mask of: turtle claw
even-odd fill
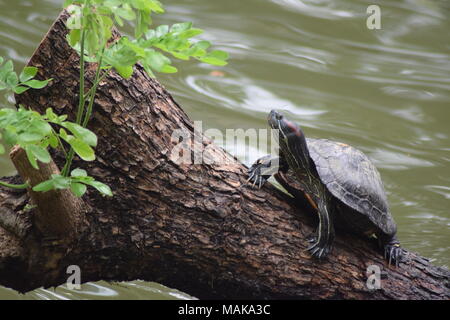
[[[403,250],[400,246],[399,243],[390,243],[384,246],[384,256],[387,261],[388,259],[388,265],[394,264],[397,268],[402,260],[403,256]]]
[[[315,258],[320,259],[324,258],[328,253],[330,251],[326,248],[322,248],[318,246],[311,246],[311,247],[307,249],[311,255],[312,256]]]
[[[315,246],[312,246],[307,249],[312,256],[320,259],[320,253],[321,249],[320,248]]]
[[[263,184],[263,180],[261,177],[259,180],[259,184],[258,189],[262,189],[261,188]]]
[[[331,250],[331,246],[327,245],[321,246],[319,242],[320,241],[315,241],[311,246],[307,248],[307,250],[314,258],[321,259],[328,255],[329,254]],[[314,240],[308,240],[308,242],[312,242]]]
[[[269,172],[271,167],[271,160],[270,156],[266,156],[259,159],[248,169],[249,178],[246,180],[251,183],[253,187],[259,186],[258,187],[260,190],[261,188],[267,180],[272,174]]]
[[[317,234],[317,230],[313,232],[306,238],[306,239],[308,243],[313,243],[306,250],[314,257],[318,259],[321,259],[328,255],[331,251],[331,244],[326,243],[322,244],[320,243],[325,241],[319,241]]]
[[[246,181],[246,183],[250,182],[253,178],[255,175],[255,171],[251,172],[250,170],[252,169],[249,169],[249,177]]]

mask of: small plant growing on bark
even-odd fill
[[[139,62],[152,78],[155,72],[172,73],[178,72],[168,55],[181,60],[195,59],[201,62],[220,66],[227,65],[228,54],[219,50],[208,50],[211,45],[208,41],[193,41],[192,38],[202,33],[200,29],[194,28],[190,22],[179,23],[171,26],[161,25],[152,29],[152,14],[160,14],[164,12],[162,4],[156,0],[65,0],[64,5],[69,14],[66,25],[69,30],[67,41],[80,55],[79,99],[75,123],[68,121],[66,115],[56,115],[51,108],[46,109],[46,114],[42,115],[23,106],[17,109],[5,108],[0,109],[0,137],[7,145],[18,145],[24,149],[31,164],[35,169],[39,169],[38,162],[49,163],[51,159],[48,148],[60,149],[65,154],[65,163],[60,174],[53,174],[50,179],[33,187],[33,191],[45,191],[70,188],[76,196],[81,197],[87,190],[87,186],[93,187],[105,196],[112,196],[111,188],[89,176],[85,170],[78,168],[71,170],[72,161],[76,153],[83,161],[95,161],[94,149],[97,144],[97,137],[93,132],[86,128],[92,115],[96,92],[99,84],[108,74],[113,69],[126,80],[132,76],[134,66]],[[17,94],[21,94],[31,88],[40,89],[46,86],[52,79],[42,80],[33,79],[39,70],[34,67],[27,67],[18,75],[14,72],[12,62],[8,61],[2,66],[4,59],[0,57],[0,90],[10,90]],[[87,91],[85,84],[85,63],[95,63],[97,66],[92,86]],[[114,37],[114,30],[123,26],[125,21],[134,24],[134,38],[125,36]],[[0,181],[1,186],[16,188],[27,188],[28,184],[12,185]],[[4,146],[0,143],[0,154],[5,152]]]

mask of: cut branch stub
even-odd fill
[[[37,206],[37,211],[34,217],[36,227],[43,236],[48,237],[55,237],[61,240],[70,240],[74,238],[78,232],[83,222],[82,218],[84,205],[81,199],[77,198],[69,189],[56,190],[52,190],[45,192],[36,192],[32,190],[33,187],[42,182],[50,179],[52,174],[59,174],[60,172],[53,160],[46,164],[38,161],[39,170],[33,168],[28,159],[25,150],[16,145],[10,152],[10,157],[19,174],[22,178],[29,186],[28,190],[33,204]]]

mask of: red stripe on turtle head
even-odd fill
[[[296,136],[301,137],[302,135],[302,133],[298,126],[294,123],[288,120],[285,120],[285,122],[287,126]]]

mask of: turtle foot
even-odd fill
[[[249,178],[246,180],[254,186],[258,186],[260,189],[268,179],[273,173],[272,166],[271,168],[272,160],[270,155],[263,157],[259,159],[249,168],[248,172]]]
[[[398,242],[393,242],[386,244],[384,247],[384,256],[390,266],[392,264],[398,267],[400,262],[404,261],[403,260],[404,251],[403,250]]]
[[[332,246],[328,244],[321,245],[319,241],[315,240],[317,236],[313,236],[306,240],[308,240],[308,242],[315,242],[311,246],[307,248],[307,250],[314,258],[321,259],[326,257],[331,251]]]

